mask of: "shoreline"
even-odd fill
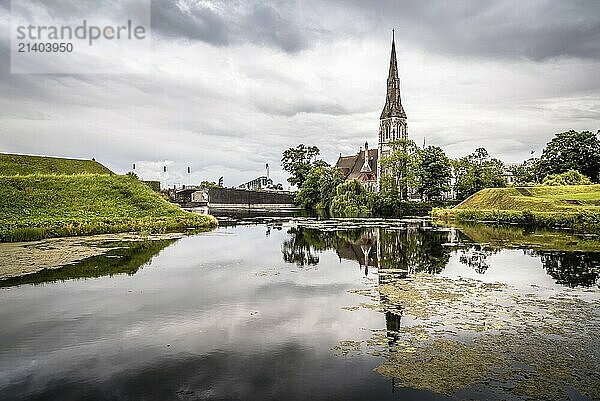
[[[34,241],[0,243],[0,280],[5,280],[37,273],[44,270],[51,270],[60,269],[66,266],[75,264],[92,257],[105,255],[115,247],[105,246],[110,243],[173,240],[184,238],[185,233],[174,233],[152,234],[145,235],[137,233],[118,233],[116,234],[103,234],[87,236],[46,238]]]
[[[442,221],[471,222],[483,224],[506,224],[526,228],[547,228],[560,230],[565,229],[573,230],[578,233],[584,233],[597,234],[600,230],[600,213],[588,210],[583,210],[571,212],[543,212],[527,210],[522,211],[518,210],[502,210],[496,209],[490,210],[468,209],[450,209],[434,208],[431,212],[432,219]]]

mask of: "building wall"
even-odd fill
[[[208,192],[209,205],[218,204],[224,204],[239,205],[243,204],[248,205],[260,204],[269,205],[273,205],[277,204],[284,205],[293,205],[294,196],[290,193],[278,192],[256,191],[228,188],[210,188]]]

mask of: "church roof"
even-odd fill
[[[393,117],[397,117],[406,118],[406,114],[401,103],[400,92],[400,82],[398,76],[398,72],[394,37],[393,36],[388,78],[387,81],[387,87],[386,102],[382,111],[380,118],[381,119]]]
[[[375,176],[375,172],[377,171],[378,155],[378,149],[368,149],[368,166],[371,171],[362,171],[365,164],[365,151],[363,150],[354,155],[348,156],[340,156],[335,166],[344,176],[347,179],[359,178],[366,173]]]

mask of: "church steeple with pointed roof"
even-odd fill
[[[387,91],[386,100],[380,119],[395,117],[407,118],[401,103],[400,90],[400,80],[399,82],[394,36],[393,36],[390,60],[389,71],[387,81]]]
[[[392,42],[388,76],[387,81],[387,87],[385,104],[380,117],[378,144],[378,156],[379,161],[391,152],[391,143],[399,139],[408,139],[408,134],[407,117],[401,102],[400,89],[400,81],[398,75],[398,70],[395,43],[394,30],[392,30]],[[377,175],[378,182],[382,175],[381,166],[378,164]]]

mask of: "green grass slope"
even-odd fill
[[[582,185],[580,186],[551,186],[504,188],[491,188],[482,190],[473,195],[452,209],[435,209],[431,212],[433,217],[444,218],[466,221],[486,221],[546,227],[568,227],[585,231],[600,231],[600,185]]]
[[[0,176],[0,241],[9,241],[32,240],[47,237],[97,234],[102,233],[133,231],[162,232],[183,230],[189,228],[207,228],[216,226],[216,220],[211,216],[204,216],[183,211],[176,205],[170,203],[139,180],[126,176],[96,174],[66,175],[37,175]]]
[[[600,185],[582,185],[580,186],[551,186],[516,188],[490,188],[479,191],[455,207],[457,209],[494,210],[508,210],[548,212],[559,211],[575,211],[584,208],[600,211]]]
[[[0,153],[0,175],[4,175],[8,176],[15,175],[44,174],[62,174],[66,175],[81,174],[113,174],[111,170],[96,161],[90,160],[74,159],[40,156],[35,156],[11,154],[4,154]]]

